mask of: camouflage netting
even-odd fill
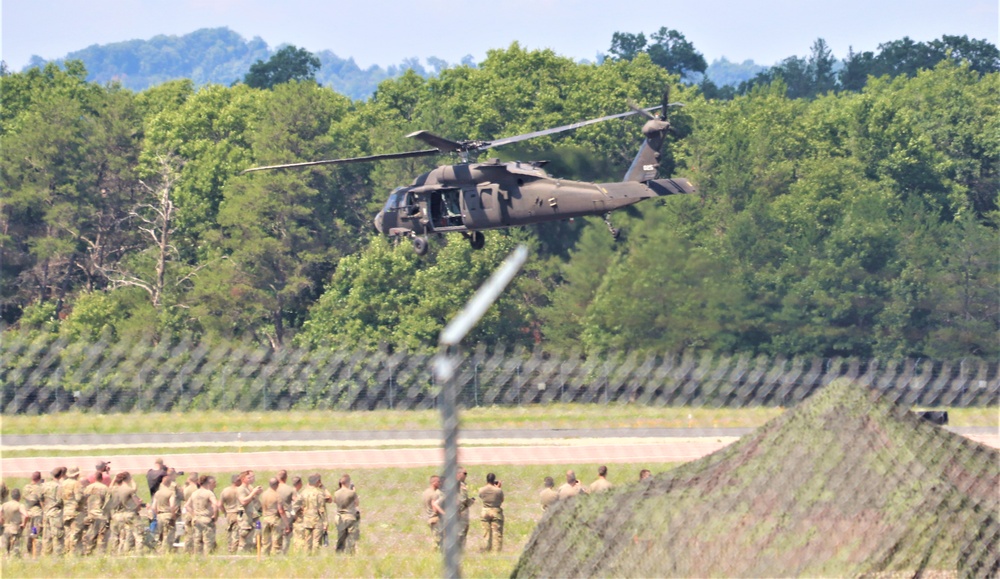
[[[721,451],[639,483],[623,485],[603,495],[583,496],[557,503],[540,522],[519,561],[514,576],[623,576],[662,577],[835,575],[850,576],[888,572],[950,571],[969,576],[997,576],[1000,536],[1000,452],[925,422],[868,388],[841,381],[824,388],[808,400]]]

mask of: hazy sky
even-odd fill
[[[766,66],[792,55],[806,56],[815,38],[824,37],[836,57],[843,58],[849,50],[875,50],[878,44],[907,36],[923,42],[945,35],[965,35],[998,43],[998,0],[623,0],[499,0],[493,1],[411,0],[0,0],[2,58],[12,70],[20,70],[34,53],[49,60],[88,46],[165,34],[178,36],[201,28],[226,26],[248,39],[260,35],[272,48],[285,42],[314,51],[329,49],[342,58],[353,57],[360,66],[399,64],[404,58],[436,56],[454,64],[470,53],[478,63],[490,48],[504,48],[515,40],[529,48],[549,48],[569,58],[594,60],[597,52],[607,52],[614,31],[650,33],[664,26],[681,31],[709,61],[725,56],[732,61],[753,60]]]

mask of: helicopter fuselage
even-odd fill
[[[412,185],[395,189],[375,219],[375,226],[381,233],[391,236],[421,236],[435,232],[468,232],[502,228],[554,221],[589,215],[602,215],[651,197],[692,192],[693,188],[685,179],[666,179],[612,183],[593,183],[552,178],[541,168],[545,163],[502,162],[494,159],[487,162],[440,166],[416,179]]]

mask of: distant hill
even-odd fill
[[[215,84],[230,85],[244,76],[254,62],[268,59],[279,47],[271,48],[259,37],[247,40],[229,28],[201,29],[185,35],[159,35],[147,40],[135,40],[92,46],[68,54],[57,61],[82,60],[88,70],[88,80],[101,83],[119,81],[127,88],[138,91],[178,78],[190,78],[196,85]],[[357,100],[369,98],[382,80],[399,76],[409,68],[425,77],[447,67],[449,63],[437,58],[426,59],[431,71],[424,68],[417,59],[409,59],[397,66],[360,68],[352,58],[342,59],[329,50],[315,53],[323,65],[317,74],[317,81]],[[34,55],[25,69],[44,65],[47,61]],[[471,57],[466,57],[462,63],[471,63]]]
[[[718,86],[737,86],[741,83],[749,80],[753,78],[758,74],[768,69],[768,66],[758,65],[752,60],[745,60],[740,63],[731,62],[727,58],[723,57],[713,61],[706,69],[705,76]]]

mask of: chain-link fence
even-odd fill
[[[189,339],[162,341],[157,345],[102,341],[86,342],[5,333],[0,352],[3,414],[33,414],[72,410],[100,412],[163,411],[214,409],[246,411],[331,408],[348,410],[431,408],[437,403],[437,389],[432,376],[431,355],[375,352],[350,348],[311,350],[290,347],[274,350],[250,342],[215,346]],[[841,376],[894,394],[895,398],[908,405],[960,407],[997,404],[1000,385],[997,363],[980,360],[943,361],[774,358],[689,352],[660,355],[619,354],[587,357],[519,348],[488,350],[481,347],[468,351],[456,379],[460,404],[466,407],[561,402],[594,403],[634,402],[639,404],[732,407],[751,405],[790,406]]]
[[[717,452],[635,483],[588,494],[570,480],[549,490],[559,497],[541,517],[517,563],[515,576],[639,576],[940,575],[998,576],[1000,566],[1000,452],[913,416],[911,407],[997,407],[1000,396],[1000,370],[997,363],[971,359],[956,361],[774,358],[692,352],[645,355],[630,353],[588,357],[524,349],[479,349],[466,350],[454,379],[460,404],[466,407],[561,402],[699,407],[783,406],[790,410]],[[3,413],[175,411],[193,409],[236,410],[430,408],[440,401],[430,355],[378,352],[350,349],[272,349],[249,343],[213,345],[190,339],[146,344],[106,341],[83,342],[6,333],[0,351]]]

